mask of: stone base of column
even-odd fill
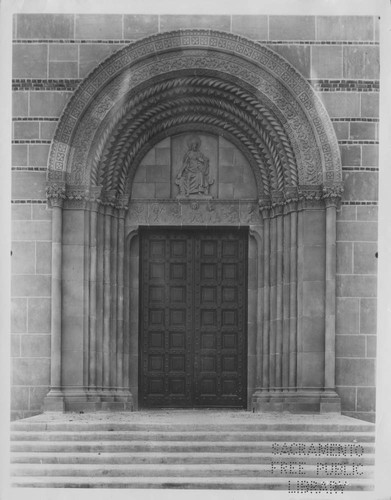
[[[63,394],[60,389],[51,389],[47,395],[44,400],[43,407],[43,412],[58,412],[65,413],[65,399]]]
[[[125,389],[118,391],[114,389],[87,388],[79,387],[75,388],[65,387],[63,390],[63,395],[65,411],[82,412],[109,411],[133,411],[134,408],[132,395],[129,390]]]
[[[307,391],[301,390],[293,391],[256,391],[252,398],[251,408],[253,412],[280,412],[303,413],[341,413],[340,399],[336,393],[331,391],[325,392],[321,390],[317,391],[315,390]]]

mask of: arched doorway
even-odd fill
[[[51,149],[48,177],[48,201],[53,211],[52,343],[52,387],[46,399],[46,408],[74,409],[131,408],[138,405],[139,367],[139,286],[139,230],[140,226],[246,227],[250,233],[248,258],[252,284],[248,289],[247,406],[257,411],[285,409],[315,411],[334,411],[340,407],[335,390],[335,212],[342,191],[339,152],[334,132],[325,110],[309,85],[287,62],[268,48],[237,36],[206,30],[187,30],[153,36],[124,48],[100,65],[78,88],[61,118]],[[214,162],[215,174],[185,165],[184,157],[193,147],[186,149],[185,142],[195,135],[209,145],[207,154],[194,145],[193,157],[202,153],[209,161],[222,140],[241,155],[250,174],[240,187],[236,176],[239,165],[231,164],[234,181],[212,185],[223,169],[220,159]],[[170,161],[165,165],[154,163],[150,167],[167,166],[167,183],[157,181],[158,170],[150,168],[150,178],[137,177],[145,156],[163,141],[170,141]],[[132,196],[136,182],[142,197]]]

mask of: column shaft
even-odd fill
[[[291,213],[290,217],[291,221],[290,228],[290,287],[289,314],[289,320],[290,324],[289,333],[289,387],[291,388],[296,387],[297,379],[297,225],[298,215],[296,211]]]
[[[124,211],[121,209],[118,224],[118,248],[117,287],[118,291],[117,304],[117,313],[116,317],[117,321],[117,387],[124,387],[123,378],[123,368],[124,346],[124,229]]]
[[[280,389],[282,385],[282,363],[283,341],[283,219],[281,213],[276,219],[277,233],[276,250],[276,327],[276,354],[275,359],[276,379],[275,386]]]
[[[62,320],[62,288],[61,286],[62,276],[62,206],[54,205],[52,209],[52,281],[51,279],[52,293],[51,338],[51,389],[60,390],[61,386],[61,362],[62,332],[61,326]]]
[[[111,208],[106,206],[105,215],[104,240],[104,290],[103,313],[103,384],[104,388],[108,388],[110,385],[110,305],[111,301],[110,292],[110,254],[111,232]]]
[[[290,291],[290,226],[291,220],[290,213],[284,214],[284,231],[283,254],[283,335],[282,368],[282,385],[285,390],[289,384],[289,345],[290,323],[289,315],[290,313],[289,309]]]
[[[265,390],[269,388],[269,350],[270,328],[269,301],[270,302],[270,218],[264,218],[263,243],[263,274],[264,278],[263,285],[263,338],[262,373],[262,386]]]
[[[332,205],[326,208],[326,268],[325,272],[326,276],[325,313],[325,389],[335,389],[335,311],[336,307],[335,300],[336,261],[336,207]]]
[[[93,207],[90,216],[90,278],[89,307],[89,386],[96,387],[97,343],[96,319],[97,279],[97,208]]]

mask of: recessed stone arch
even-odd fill
[[[305,408],[318,411],[338,408],[338,399],[334,391],[335,325],[335,210],[342,191],[342,176],[338,146],[332,125],[322,104],[309,84],[290,64],[267,47],[235,35],[209,30],[184,30],[156,35],[127,46],[103,62],[81,83],[64,111],[57,128],[49,156],[47,196],[53,212],[52,353],[52,388],[46,399],[46,408],[131,408],[134,402],[130,389],[129,361],[137,348],[137,322],[129,318],[129,293],[131,278],[124,278],[126,269],[134,269],[135,239],[129,251],[129,234],[136,235],[139,225],[161,224],[181,226],[185,224],[248,226],[255,242],[257,285],[252,297],[257,319],[252,318],[253,338],[257,353],[248,405],[256,410]],[[252,169],[257,187],[257,198],[250,200],[190,199],[145,200],[138,204],[130,198],[133,178],[144,154],[163,138],[194,130],[225,137],[243,153]],[[312,267],[310,271],[303,266],[302,255],[307,255]],[[313,311],[314,294],[321,308]]]

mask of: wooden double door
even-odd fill
[[[247,380],[247,274],[248,230],[244,228],[212,228],[208,229],[178,228],[143,228],[140,232],[140,370],[139,375],[140,407],[231,407],[246,408]]]

